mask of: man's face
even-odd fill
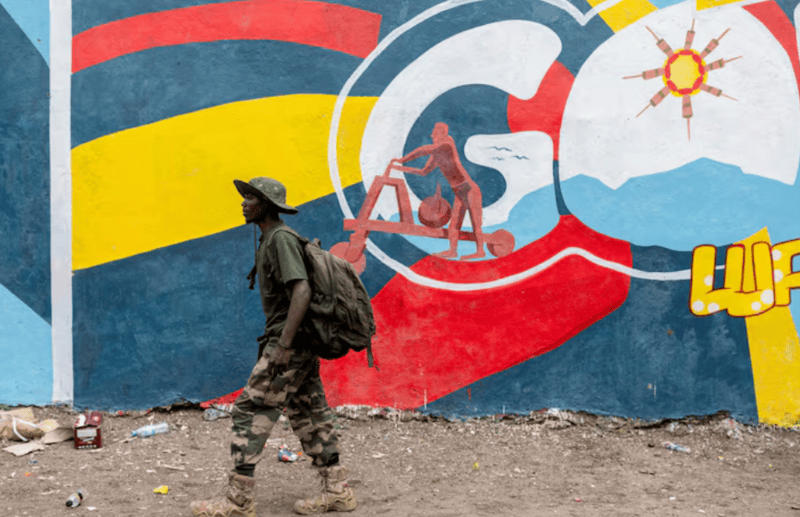
[[[242,209],[243,215],[247,223],[257,223],[262,221],[266,215],[263,201],[255,195],[248,193],[246,193],[241,204],[243,208]]]

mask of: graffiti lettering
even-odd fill
[[[728,248],[724,269],[725,270],[723,288],[714,289],[714,279],[717,248],[711,245],[703,245],[694,249],[692,258],[691,279],[690,310],[695,316],[706,316],[725,310],[732,317],[743,317],[761,314],[776,306],[788,306],[791,301],[790,290],[800,288],[800,271],[793,271],[792,262],[794,257],[800,255],[800,238],[770,246],[769,242],[755,242],[749,250],[742,244],[733,245]]]

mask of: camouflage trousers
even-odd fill
[[[319,358],[311,352],[302,350],[292,350],[289,364],[281,366],[270,364],[270,354],[276,345],[276,341],[271,341],[264,346],[261,354],[242,393],[235,401],[232,413],[233,425],[232,431],[231,452],[235,467],[254,468],[263,455],[264,445],[285,407],[287,416],[293,430],[300,440],[305,454],[312,458],[314,466],[323,467],[335,465],[338,461],[338,439],[333,426],[333,413],[327,403],[319,372],[320,365]]]

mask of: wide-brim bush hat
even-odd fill
[[[240,180],[233,180],[238,191],[243,197],[248,193],[265,200],[276,206],[280,212],[291,214],[295,214],[299,211],[296,208],[286,204],[286,188],[282,183],[274,179],[266,177],[255,177],[248,182],[244,182]]]

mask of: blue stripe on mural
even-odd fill
[[[745,173],[737,166],[702,158],[669,171],[633,178],[616,189],[611,189],[598,180],[581,175],[561,182],[562,191],[568,208],[587,225],[604,234],[641,245],[657,244],[673,249],[688,251],[701,244],[726,245],[751,235],[766,227],[772,232],[779,231],[789,239],[800,237],[800,218],[789,207],[796,206],[800,191],[800,181],[790,186],[774,180]]]
[[[51,402],[53,372],[50,325],[7,289],[0,285],[0,348],[3,352],[3,370],[0,376],[0,403],[15,405],[24,404],[44,405]]]
[[[5,9],[23,31],[40,54],[49,66],[49,23],[50,13],[48,0],[0,0],[0,9]]]
[[[231,102],[297,93],[338,94],[350,73],[360,62],[360,58],[333,51],[284,42],[262,41],[221,41],[152,49],[121,57],[74,74],[72,86],[72,143],[73,147],[105,135],[175,116]]]
[[[629,296],[622,307],[553,351],[472,384],[428,405],[427,412],[462,417],[496,413],[503,405],[508,413],[527,413],[532,410],[553,407],[588,411],[592,413],[651,419],[713,414],[721,410],[729,410],[738,420],[757,421],[757,410],[745,323],[743,318],[731,318],[722,313],[703,318],[692,317],[688,309],[689,282],[656,282],[632,279]],[[646,270],[678,269],[687,264],[685,254],[633,247],[634,267]]]
[[[264,317],[257,291],[249,291],[245,277],[252,267],[254,258],[254,235],[251,226],[242,226],[219,234],[161,249],[127,259],[75,272],[73,281],[74,303],[74,352],[75,404],[80,407],[121,409],[148,408],[184,399],[202,401],[231,392],[242,387],[256,359],[256,337],[263,332]],[[285,217],[286,222],[309,238],[320,237],[325,247],[347,240],[336,198],[332,195],[301,206],[299,215]],[[368,290],[373,297],[395,273],[369,255],[364,279]],[[410,265],[425,255],[396,235],[379,240],[379,246],[393,249],[393,257]],[[360,204],[365,192],[359,185],[345,192],[354,204]]]
[[[50,267],[49,132],[49,70],[42,56],[6,11],[0,8],[0,105],[0,179],[0,282],[45,321],[50,322]]]
[[[0,350],[2,350],[2,375],[0,375],[0,403],[14,405],[27,404],[44,405],[51,402],[53,372],[50,325],[7,289],[0,285]]]

